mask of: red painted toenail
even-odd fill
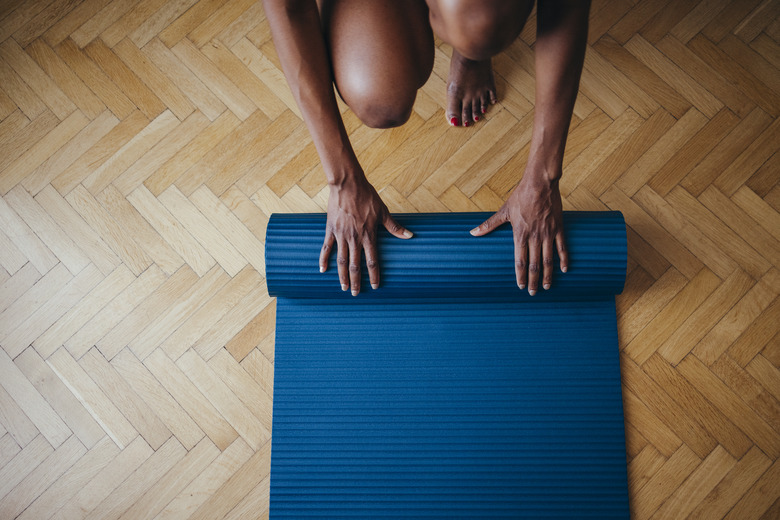
[[[479,121],[479,116],[474,116],[474,120],[475,122]]]
[[[482,113],[485,114],[486,112],[486,108],[481,108]]]
[[[464,121],[464,122],[463,126],[466,127],[470,126],[469,125],[469,122],[468,121]]]
[[[452,117],[450,121],[451,125],[456,126],[460,125],[459,124],[459,120],[455,117]]]

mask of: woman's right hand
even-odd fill
[[[325,237],[319,260],[320,273],[326,271],[329,258],[335,244],[337,248],[337,263],[339,279],[343,291],[350,289],[353,296],[359,294],[361,282],[361,256],[364,251],[372,289],[379,287],[379,259],[377,243],[377,230],[380,223],[395,237],[405,239],[411,238],[413,234],[396,222],[374,188],[360,171],[360,174],[347,176],[340,182],[330,184],[330,190]]]

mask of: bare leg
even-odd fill
[[[533,0],[502,1],[498,0],[427,0],[430,10],[430,23],[435,33],[453,48],[447,93],[448,97],[446,117],[450,124],[467,126],[480,118],[490,104],[496,103],[496,93],[490,59],[510,45],[520,33],[533,6]]]
[[[387,128],[401,125],[409,118],[417,91],[428,80],[433,64],[433,36],[428,20],[428,13],[424,1],[417,0],[320,0],[319,5],[331,57],[334,80],[341,97],[367,126],[379,128]]]

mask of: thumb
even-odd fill
[[[501,225],[506,222],[506,219],[501,211],[494,214],[477,227],[471,230],[470,234],[474,236],[482,236],[491,232],[495,229]]]
[[[383,223],[384,227],[393,235],[398,238],[405,239],[411,238],[413,235],[413,233],[402,226],[395,221],[392,217],[389,212],[385,212],[385,217]]]

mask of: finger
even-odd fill
[[[319,269],[321,273],[325,272],[327,270],[330,254],[332,250],[335,241],[335,237],[332,232],[328,231],[324,240],[319,259]]]
[[[538,288],[540,265],[540,245],[538,239],[532,238],[528,244],[528,289],[530,296],[536,294]]]
[[[356,296],[360,291],[361,282],[360,275],[361,250],[355,242],[349,242],[349,252],[350,256],[349,261],[349,275],[351,292],[352,296]]]
[[[542,280],[543,288],[546,290],[550,289],[552,280],[553,264],[553,247],[552,240],[546,239],[542,245],[543,282]]]
[[[503,213],[504,212],[499,211],[490,217],[477,227],[471,230],[470,234],[474,236],[482,236],[493,231],[495,229],[501,225],[506,222],[506,218]]]
[[[377,247],[375,239],[373,240],[367,239],[363,245],[370,282],[372,289],[377,289],[379,286],[379,271]]]
[[[349,253],[346,241],[339,239],[337,242],[338,251],[337,252],[337,264],[339,279],[342,291],[345,291],[349,289],[349,274],[348,269]]]
[[[414,236],[412,232],[402,226],[391,216],[389,212],[386,212],[383,222],[383,226],[393,235],[398,238],[406,239],[411,238]]]
[[[565,239],[564,234],[561,228],[556,235],[555,240],[558,253],[560,261],[560,268],[563,273],[566,273],[568,269],[568,252],[565,245]]]
[[[515,234],[514,239],[514,245],[516,281],[520,290],[524,290],[527,284],[527,261],[528,253],[527,244],[525,238],[519,234]]]

